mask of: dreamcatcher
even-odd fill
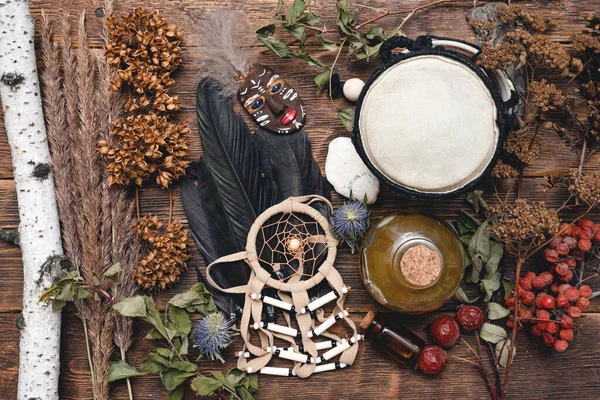
[[[207,267],[207,277],[210,284],[224,293],[247,295],[240,323],[240,332],[245,346],[238,354],[238,367],[249,373],[256,372],[273,375],[307,377],[314,373],[344,368],[354,362],[361,337],[357,335],[354,323],[348,318],[349,310],[344,308],[345,299],[350,288],[345,285],[340,275],[334,267],[338,241],[331,235],[328,220],[312,205],[316,202],[322,202],[331,208],[328,200],[319,196],[290,197],[269,208],[257,217],[250,229],[245,250],[218,259]],[[248,284],[229,288],[221,288],[211,275],[211,271],[217,264],[245,261],[251,269]],[[281,325],[263,320],[263,302],[283,310],[287,325]],[[332,290],[328,293],[311,301],[308,291],[323,281],[327,281]],[[327,331],[334,325],[343,322],[351,329],[351,336],[343,339]],[[294,368],[267,367],[273,356],[296,362]],[[332,314],[327,316],[321,308],[329,303],[334,303]],[[275,346],[274,338],[286,342],[287,348]],[[259,346],[253,338],[255,333],[258,337]],[[339,361],[334,361],[339,354]]]

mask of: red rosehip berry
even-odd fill
[[[514,296],[511,296],[505,300],[505,305],[508,307],[514,306],[515,302],[515,300]]]
[[[527,291],[522,288],[518,288],[517,293],[517,297],[519,298],[523,298],[523,297]]]
[[[566,289],[564,293],[568,298],[570,302],[575,302],[579,299],[580,295],[579,291],[577,288],[573,287],[568,287],[570,288]]]
[[[555,249],[559,256],[564,256],[568,255],[570,249],[569,248],[567,244],[563,242],[562,242],[558,244]]]
[[[525,273],[524,278],[528,278],[534,280],[532,279],[536,277],[536,275],[534,272],[530,271],[529,271]]]
[[[572,318],[566,315],[563,315],[560,320],[561,327],[564,329],[571,329],[573,325],[573,321]]]
[[[567,308],[567,314],[572,318],[578,318],[582,316],[582,311],[580,307],[576,306],[571,306]]]
[[[569,268],[568,264],[564,262],[562,262],[555,265],[555,272],[560,276],[565,276],[568,274]]]
[[[547,327],[549,322],[547,321],[538,321],[538,327],[541,331],[545,331]]]
[[[532,279],[527,277],[524,277],[519,280],[519,286],[524,290],[531,290],[533,286],[533,281]]]
[[[568,267],[572,269],[576,267],[576,260],[573,258],[568,258],[562,261],[568,265]]]
[[[546,295],[541,298],[541,300],[542,308],[551,309],[555,307],[555,298],[549,295]]]
[[[573,271],[571,270],[563,277],[561,277],[563,281],[568,282],[569,282],[573,279],[574,275]]]
[[[551,347],[554,343],[556,341],[556,337],[549,333],[545,332],[542,334],[543,340],[545,345]]]
[[[547,332],[553,335],[557,334],[559,328],[557,323],[552,321],[550,322],[549,322],[546,328],[546,332]]]
[[[578,249],[582,251],[583,252],[588,252],[591,250],[592,244],[590,240],[588,239],[581,239],[578,243]]]
[[[419,355],[417,362],[419,368],[424,374],[429,375],[435,375],[439,374],[444,371],[445,367],[446,367],[447,357],[446,351],[441,347],[436,345],[426,345],[423,349]]]
[[[567,350],[568,348],[568,342],[564,340],[556,340],[553,345],[555,351],[561,353]]]
[[[579,227],[573,226],[572,225],[570,236],[575,237],[573,238],[578,238],[580,234],[581,230]]]
[[[577,306],[579,307],[584,311],[588,309],[590,305],[590,301],[589,299],[584,297],[580,297],[577,301]]]
[[[553,282],[550,286],[550,289],[553,294],[558,294],[558,292],[559,284],[557,282]]]
[[[534,303],[535,299],[535,295],[533,292],[529,291],[527,291],[523,297],[522,302],[526,305],[531,305]]]
[[[579,293],[581,297],[588,298],[588,299],[590,298],[592,294],[592,290],[590,286],[586,285],[582,285],[579,289]]]
[[[559,294],[556,298],[556,306],[559,308],[564,308],[569,306],[570,305],[569,298],[564,294]]]
[[[528,309],[523,307],[521,307],[518,312],[518,314],[519,318],[522,323],[526,323],[530,322],[530,321],[533,316],[532,312]]]
[[[550,320],[551,315],[550,314],[547,310],[542,309],[538,309],[534,312],[536,313],[536,318],[543,321],[547,321]]]
[[[465,305],[457,310],[455,318],[464,331],[472,331],[481,327],[485,321],[485,314],[479,307],[471,305]],[[534,294],[530,292],[525,293],[531,293],[532,296]]]
[[[552,239],[548,245],[549,248],[551,249],[555,249],[559,243],[560,244],[563,240],[563,238],[562,236],[558,236],[553,239]]]
[[[533,286],[537,289],[542,289],[546,287],[546,282],[542,276],[541,275],[534,278],[533,282]]]
[[[554,278],[551,272],[547,271],[545,271],[541,273],[540,276],[541,277],[543,278],[546,285],[546,286],[551,284],[553,282]]]
[[[574,333],[572,329],[562,329],[559,334],[559,337],[563,340],[569,341],[573,339],[574,335]]]
[[[537,324],[535,324],[531,326],[531,332],[533,336],[538,336],[536,337],[542,336],[543,332],[539,327]]]
[[[596,241],[600,241],[600,225],[596,225],[596,227],[593,239]]]
[[[570,236],[572,231],[572,227],[570,224],[566,223],[562,223],[559,230],[560,234],[568,236],[569,234]]]
[[[589,228],[585,228],[584,230],[583,228],[580,234],[580,239],[583,240],[591,240],[594,236],[594,232]]]
[[[579,221],[578,225],[580,229],[593,229],[595,225],[595,224],[593,221],[585,219],[583,219]]]
[[[564,243],[568,246],[570,250],[574,249],[577,245],[577,241],[575,238],[568,236],[569,237],[565,237],[562,241]]]
[[[543,253],[543,255],[546,260],[551,263],[555,263],[558,261],[559,257],[557,251],[553,249],[545,249]]]
[[[433,322],[430,328],[430,334],[433,342],[445,348],[449,348],[454,346],[460,335],[460,327],[455,319],[448,315],[442,315]]]

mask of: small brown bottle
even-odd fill
[[[425,344],[423,340],[405,328],[382,317],[379,318],[374,312],[370,311],[368,313],[359,325],[364,331],[365,336],[377,343],[387,351],[392,357],[405,366],[412,367],[416,364],[418,357]]]

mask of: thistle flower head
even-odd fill
[[[207,356],[213,360],[217,359],[224,362],[221,354],[221,350],[227,347],[232,341],[231,326],[232,328],[232,321],[226,317],[222,312],[216,312],[208,315],[196,324],[193,330],[193,337],[194,347],[198,348],[201,356]]]
[[[370,212],[365,203],[358,201],[346,201],[341,206],[334,210],[332,218],[333,222],[333,233],[342,241],[348,244],[353,252],[359,247],[360,241],[366,232],[369,225],[369,220]]]

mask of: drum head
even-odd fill
[[[452,57],[436,54],[422,54],[408,57],[387,68],[373,79],[363,93],[357,122],[359,147],[366,162],[376,173],[394,186],[404,188],[412,193],[447,194],[460,190],[482,176],[494,158],[501,134],[497,121],[498,107],[490,88],[473,67]]]

